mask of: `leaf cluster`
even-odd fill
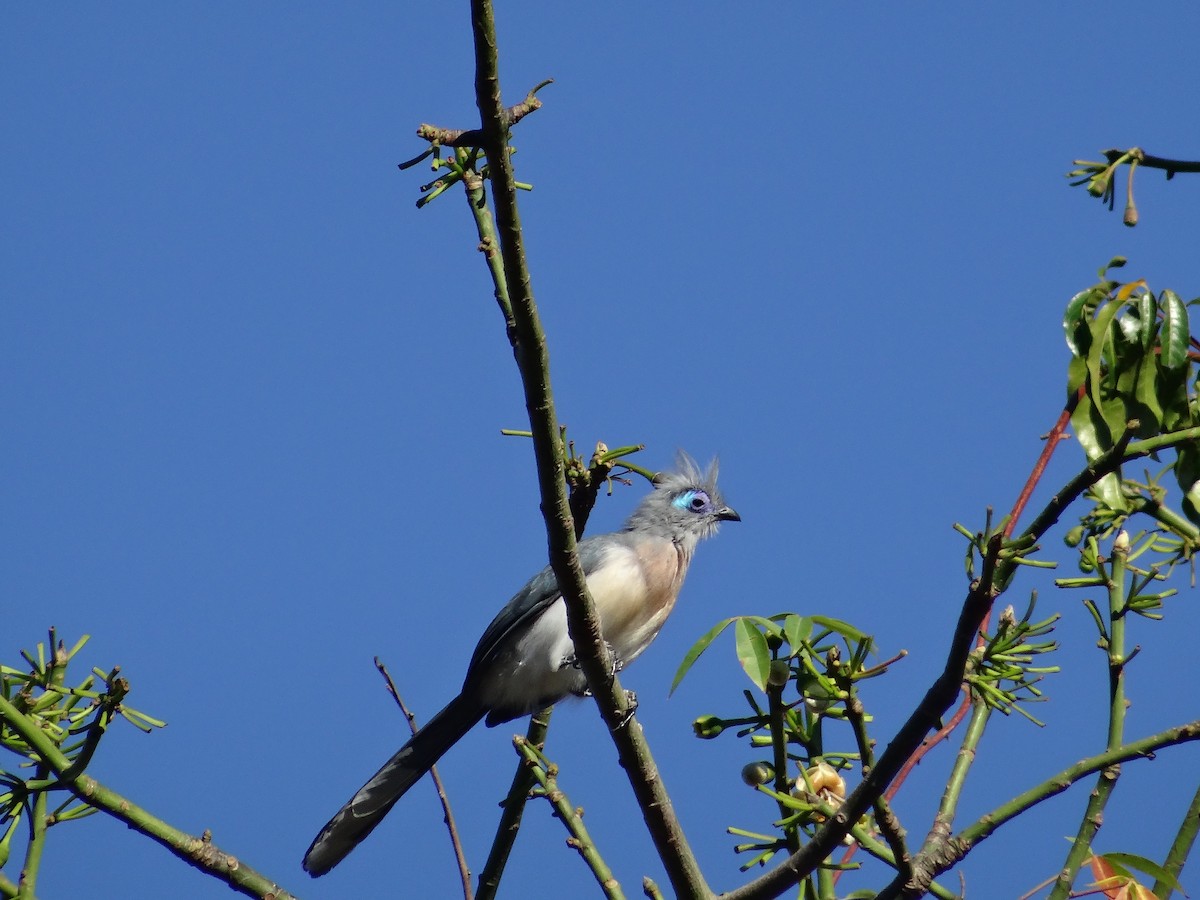
[[[1145,438],[1193,427],[1200,421],[1195,393],[1197,346],[1190,334],[1188,308],[1200,301],[1183,302],[1173,290],[1163,290],[1155,296],[1144,279],[1123,283],[1107,277],[1109,269],[1122,267],[1126,261],[1118,256],[1100,271],[1101,281],[1070,299],[1062,323],[1071,357],[1068,366],[1067,396],[1073,407],[1070,425],[1089,460],[1094,462],[1115,447],[1131,427],[1136,438]],[[1200,440],[1193,439],[1175,444],[1174,476],[1184,493],[1183,510],[1193,523],[1200,523],[1196,484],[1200,477]],[[1111,514],[1127,514],[1132,506],[1119,471],[1103,477],[1093,490]]]
[[[23,760],[14,768],[0,767],[0,868],[6,864],[11,854],[12,843],[22,821],[27,821],[35,860],[40,854],[40,842],[47,827],[87,817],[98,809],[69,791],[63,781],[85,771],[109,726],[119,717],[146,733],[166,723],[130,707],[124,702],[130,686],[117,666],[107,671],[95,668],[73,687],[66,680],[68,666],[90,639],[85,634],[69,650],[51,628],[48,642],[39,642],[33,651],[21,650],[27,670],[0,664],[0,693],[6,712],[0,719],[0,746]],[[70,764],[65,777],[54,776],[44,761],[46,747],[37,745],[29,738],[32,732],[51,744]],[[67,794],[52,810],[45,801],[54,791]],[[21,867],[27,881],[31,874],[29,854]],[[32,776],[17,772],[21,769],[33,769]]]

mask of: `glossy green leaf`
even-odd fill
[[[1152,347],[1155,333],[1157,329],[1157,303],[1151,291],[1145,291],[1139,296],[1137,308],[1139,325],[1139,341],[1143,348],[1148,350]]]
[[[1172,431],[1191,426],[1193,418],[1187,386],[1187,368],[1173,371],[1166,369],[1160,362],[1156,379],[1158,398],[1163,411],[1163,419],[1162,426],[1164,431]]]
[[[1084,392],[1079,398],[1071,417],[1071,425],[1076,437],[1089,460],[1095,460],[1114,444],[1106,422],[1095,408],[1090,392]],[[1071,368],[1083,367],[1085,363],[1077,358],[1073,360]]]
[[[1086,311],[1089,300],[1093,297],[1094,289],[1089,289],[1078,293],[1071,298],[1064,313],[1063,324],[1066,342],[1072,353],[1077,356],[1085,356],[1090,342],[1090,334],[1086,327]]]
[[[1136,306],[1132,311],[1126,311],[1126,314],[1118,316],[1117,321],[1119,328],[1116,334],[1120,339],[1122,345],[1118,348],[1122,358],[1130,358],[1128,354],[1137,352],[1143,349],[1141,345],[1141,325]]]
[[[1067,392],[1068,398],[1073,397],[1077,394],[1080,387],[1086,385],[1087,371],[1086,359],[1079,356],[1073,356],[1069,362],[1068,367],[1068,383]]]
[[[1123,302],[1111,301],[1099,310],[1090,324],[1091,342],[1087,355],[1089,382],[1088,392],[1092,394],[1094,401],[1098,401],[1103,377],[1105,350],[1111,351],[1112,344],[1109,330],[1117,313],[1123,308]]]
[[[1103,280],[1110,269],[1121,268],[1127,264],[1127,258],[1120,256],[1114,256],[1107,264],[1098,271],[1099,277]]]
[[[738,660],[744,670],[759,689],[765,692],[771,661],[770,653],[765,635],[749,617],[740,617],[735,620],[735,643]]]
[[[1095,460],[1113,446],[1113,439],[1107,423],[1092,402],[1090,394],[1085,394],[1079,400],[1071,417],[1072,430],[1089,460]],[[1121,488],[1118,474],[1108,474],[1096,484],[1094,489],[1109,508],[1119,511],[1127,511],[1127,505]]]
[[[812,623],[810,619],[794,614],[788,614],[784,620],[783,628],[785,637],[792,650],[793,655],[805,645],[811,636],[812,632]]]
[[[688,651],[680,665],[674,677],[669,690],[669,695],[673,694],[691,667],[712,643],[735,619],[729,618],[718,623],[697,641],[693,645]]]
[[[1164,290],[1159,297],[1163,315],[1162,329],[1160,334],[1161,364],[1170,371],[1178,370],[1187,364],[1189,341],[1189,326],[1186,306],[1176,294],[1169,290]]]
[[[1175,467],[1176,480],[1184,494],[1181,506],[1191,522],[1200,522],[1200,442],[1190,441],[1178,446]]]
[[[1152,352],[1142,360],[1138,370],[1133,392],[1136,403],[1134,414],[1141,424],[1139,435],[1143,437],[1158,433],[1161,429],[1164,416],[1158,393],[1158,378],[1159,366]]]

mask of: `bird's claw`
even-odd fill
[[[636,692],[629,690],[624,691],[627,707],[623,717],[614,730],[614,731],[626,727],[633,717],[638,707],[638,702]]]
[[[606,641],[605,645],[609,653],[612,663],[610,671],[610,677],[614,676],[624,669],[624,662],[616,652],[611,643]],[[570,667],[576,669],[581,669],[581,663],[575,654],[573,653],[564,658],[560,668]],[[589,697],[591,693],[583,695]]]

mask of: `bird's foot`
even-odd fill
[[[612,660],[612,666],[610,672],[610,677],[615,675],[624,669],[624,662],[616,652],[611,643],[606,641],[605,644]],[[581,669],[581,664],[575,654],[572,653],[563,659],[560,668],[565,668],[570,667],[576,669]]]
[[[629,690],[624,691],[627,707],[623,717],[613,731],[626,727],[633,717],[638,707],[638,701],[636,692]]]
[[[612,669],[609,676],[614,676],[624,669],[624,660],[618,655],[613,647],[610,643],[606,642],[606,646],[612,659]]]

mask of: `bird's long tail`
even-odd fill
[[[478,701],[460,694],[435,716],[379,770],[323,828],[305,854],[302,867],[313,877],[321,876],[338,864],[374,829],[398,800],[461,738],[481,719],[486,711]]]

